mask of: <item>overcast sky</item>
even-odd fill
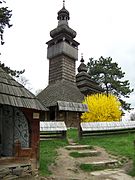
[[[126,73],[125,78],[129,80],[132,88],[135,88],[135,14],[135,0],[66,0],[66,8],[70,13],[70,17],[69,26],[77,32],[76,40],[80,43],[79,49],[79,61],[83,52],[85,61],[87,63],[90,57],[98,58],[101,56],[107,57],[111,56],[114,62],[117,62],[124,72]],[[46,42],[51,39],[49,33],[52,29],[56,28],[58,22],[57,19],[57,13],[62,7],[62,0],[6,0],[8,8],[14,11],[11,21],[14,27],[5,30],[4,36],[5,44],[1,48],[2,55],[1,57],[2,61],[6,63],[6,65],[18,70],[25,69],[26,71],[24,75],[29,81],[32,88],[32,93],[39,89],[44,89],[48,83],[48,61],[46,57],[47,53],[47,47]],[[132,93],[130,101],[135,108],[135,93]],[[77,67],[79,64],[78,60]]]

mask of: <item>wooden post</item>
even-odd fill
[[[58,120],[57,115],[57,107],[53,108],[55,109],[55,121],[57,121]]]
[[[3,126],[2,121],[3,120],[2,115],[2,107],[1,109],[2,105],[0,105],[0,156],[1,158],[2,150],[2,145],[3,139],[2,141],[3,136],[2,133],[3,131],[2,130]]]
[[[66,137],[66,131],[62,131],[62,138],[65,139]]]
[[[66,119],[65,117],[66,121],[65,124],[68,126],[70,122],[69,123],[68,111],[64,112],[66,113]],[[65,121],[65,120],[64,119],[64,121]]]
[[[134,147],[134,157],[135,155],[135,140],[133,141]]]
[[[81,113],[77,112],[77,116],[78,128],[77,126],[78,130],[78,138],[80,141],[81,135],[81,133],[80,135],[81,131],[81,129],[80,122],[81,124],[80,114]]]
[[[14,149],[15,157],[19,157],[21,148],[21,144],[19,140],[17,140],[14,145]]]

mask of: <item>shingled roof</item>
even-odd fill
[[[78,68],[78,74],[76,76],[76,82],[77,86],[82,93],[86,95],[94,93],[100,93],[105,91],[99,86],[99,85],[96,81],[92,80],[91,76],[87,73],[88,69],[85,63],[84,62],[83,56],[82,56],[80,61],[81,63],[79,67]]]
[[[76,84],[68,81],[62,80],[64,81],[59,81],[53,84],[49,84],[37,97],[42,101],[45,106],[45,107],[56,106],[58,101],[62,101],[71,102],[81,103],[83,101],[84,97],[83,95],[77,87]]]
[[[29,108],[39,110],[47,110],[31,92],[27,90],[24,86],[20,84],[8,74],[0,67],[0,104],[11,105],[11,106],[20,107]]]

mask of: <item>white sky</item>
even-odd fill
[[[76,40],[80,43],[79,50],[79,61],[82,52],[84,54],[84,58],[87,64],[90,57],[98,58],[101,56],[107,57],[111,56],[114,62],[117,62],[118,64],[126,74],[125,76],[130,82],[132,88],[135,88],[135,72],[134,74],[135,66],[135,0],[66,0],[66,8],[70,13],[70,17],[69,26],[77,32]],[[18,70],[25,69],[26,71],[24,75],[30,82],[33,92],[39,89],[44,89],[48,83],[48,61],[46,57],[47,53],[47,46],[45,43],[50,39],[49,32],[57,26],[57,13],[62,7],[62,0],[7,0],[7,6],[13,11],[12,21],[13,27],[5,30],[4,36],[5,44],[1,48],[0,52],[2,52],[2,62],[11,67]],[[135,108],[135,93],[133,93],[129,101]],[[78,60],[77,67],[79,64]]]

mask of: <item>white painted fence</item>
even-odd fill
[[[51,138],[60,138],[58,137],[64,138],[66,137],[66,133],[67,129],[65,123],[66,122],[58,121],[47,121],[49,122],[45,121],[46,122],[42,121],[40,123],[40,139]]]
[[[97,136],[111,134],[115,134],[131,132],[135,132],[135,121],[122,121],[118,122],[83,122],[80,124],[79,135],[80,139],[83,136],[90,136],[95,135]]]

